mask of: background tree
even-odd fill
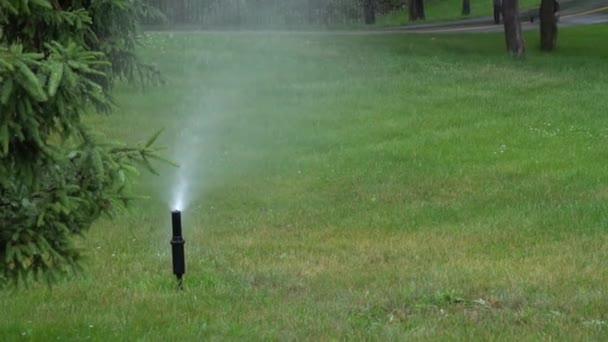
[[[470,0],[463,0],[462,3],[462,15],[469,15],[470,13]]]
[[[83,234],[102,213],[110,214],[115,205],[127,203],[131,198],[128,191],[129,178],[138,172],[135,166],[139,163],[149,166],[149,159],[157,157],[151,146],[156,136],[140,148],[107,144],[82,123],[81,118],[88,111],[109,111],[112,107],[109,90],[114,80],[121,77],[129,80],[153,78],[152,68],[141,66],[134,54],[138,19],[146,6],[136,1],[126,0],[32,0],[28,1],[0,0],[0,166],[0,285],[12,281],[36,279],[51,281],[61,272],[77,268],[80,254],[73,244],[73,237]]]
[[[500,24],[500,19],[502,12],[502,0],[493,0],[493,13],[494,23],[496,24]]]
[[[186,22],[187,13],[186,6],[186,0],[173,0],[174,6],[173,6],[175,13],[175,17],[176,21],[182,23]]]
[[[364,17],[365,23],[369,25],[375,23],[375,0],[364,0],[363,4],[364,10]]]
[[[350,23],[361,21],[373,22],[376,15],[389,12],[403,7],[407,0],[245,0],[142,0],[147,4],[160,10],[166,15],[168,23],[172,25],[194,25],[207,28],[238,27],[256,27],[265,28],[310,25],[326,25]],[[165,24],[165,22],[159,22],[157,17],[151,17],[155,20],[146,20],[144,24]],[[373,4],[373,8],[368,5]]]
[[[559,10],[556,8],[557,2],[554,0],[542,0],[539,13],[540,21],[540,34],[541,50],[546,51],[552,51],[556,47],[557,37],[557,23],[556,12]]]
[[[408,0],[409,20],[411,21],[415,21],[419,19],[423,20],[425,19],[424,6],[424,1],[422,0]]]
[[[525,53],[525,47],[518,12],[518,0],[502,0],[502,9],[507,50],[513,57],[523,57]]]

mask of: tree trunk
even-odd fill
[[[514,57],[523,57],[525,53],[525,48],[522,34],[521,25],[518,14],[518,0],[503,0],[502,7],[506,44],[508,52]]]
[[[465,16],[470,14],[470,0],[463,0],[462,3],[462,15],[466,15]]]
[[[416,21],[418,18],[417,4],[416,1],[418,0],[408,0],[408,4],[409,20],[412,21]]]
[[[502,0],[493,0],[493,11],[494,23],[498,25],[499,23],[500,25],[500,18],[502,11]]]
[[[540,20],[540,34],[541,50],[546,51],[552,51],[556,47],[557,35],[557,20],[556,15],[555,0],[542,0],[540,10],[539,16]]]
[[[364,0],[364,10],[365,24],[370,25],[375,23],[375,7],[374,0]]]
[[[425,18],[424,9],[424,5],[423,0],[409,0],[408,4],[409,18],[410,21],[415,21],[419,19],[424,20]]]
[[[415,0],[417,3],[418,17],[419,18],[423,20],[425,20],[424,2],[424,0]]]

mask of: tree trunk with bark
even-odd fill
[[[364,14],[365,22],[368,26],[375,23],[375,0],[364,0]]]
[[[415,21],[419,19],[423,20],[425,19],[424,8],[424,4],[423,0],[409,0],[408,4],[409,18],[410,21]]]
[[[502,12],[502,0],[493,0],[493,11],[494,23],[498,25],[499,23],[500,25],[500,19]]]
[[[540,36],[541,50],[546,51],[551,51],[556,48],[557,36],[557,21],[556,14],[557,10],[555,7],[555,0],[542,0],[540,9],[539,13],[540,23]]]
[[[417,3],[418,16],[421,20],[425,20],[424,2],[424,0],[414,0],[418,2]]]
[[[524,41],[521,28],[521,24],[519,20],[518,9],[518,0],[503,0],[502,6],[502,10],[507,50],[514,57],[523,57],[525,53]]]
[[[416,0],[408,0],[408,8],[409,20],[411,21],[415,21],[418,19],[417,14],[416,4]]]
[[[470,13],[470,0],[463,0],[462,3],[462,15],[469,15]]]

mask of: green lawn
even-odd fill
[[[0,294],[0,340],[157,340],[322,340],[345,339],[402,340],[605,340],[608,336],[608,231],[608,96],[608,45],[604,44],[608,26],[562,29],[559,50],[550,55],[537,53],[537,32],[527,32],[528,56],[523,62],[506,58],[503,34],[459,35],[364,35],[228,33],[155,33],[145,39],[144,58],[158,64],[169,83],[142,91],[120,85],[115,94],[122,111],[109,116],[92,116],[86,120],[112,139],[140,142],[162,126],[169,156],[182,164],[191,182],[184,222],[188,266],[184,291],[176,291],[170,269],[169,201],[180,170],[162,167],[162,177],[145,177],[136,188],[151,197],[113,219],[100,221],[81,243],[88,257],[84,275],[63,281],[50,290],[42,285]]]

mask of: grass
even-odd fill
[[[194,340],[198,339],[309,340],[356,339],[389,340],[604,340],[608,334],[608,272],[604,264],[608,254],[607,120],[605,116],[608,65],[607,26],[561,29],[558,52],[548,55],[536,53],[537,32],[527,32],[529,56],[521,62],[506,58],[502,34],[458,35],[367,35],[208,33],[159,33],[148,36],[142,55],[159,65],[169,84],[142,92],[122,85],[115,92],[122,111],[110,116],[92,116],[86,120],[108,136],[130,142],[142,141],[160,127],[166,127],[164,144],[177,148],[171,157],[189,166],[196,182],[189,187],[192,201],[184,213],[188,270],[184,292],[176,291],[170,272],[168,199],[178,171],[167,168],[160,177],[146,177],[136,188],[152,197],[113,219],[100,221],[81,243],[88,256],[85,274],[65,280],[50,290],[42,286],[1,294],[0,340]]]
[[[469,15],[465,16],[461,14],[462,10],[462,1],[446,0],[429,0],[425,2],[425,11],[426,19],[423,21],[410,22],[408,19],[408,12],[406,8],[378,16],[376,25],[381,27],[406,25],[437,22],[444,21],[473,18],[493,15],[492,1],[471,1],[471,11]],[[539,6],[541,0],[519,0],[519,7],[522,12]]]

